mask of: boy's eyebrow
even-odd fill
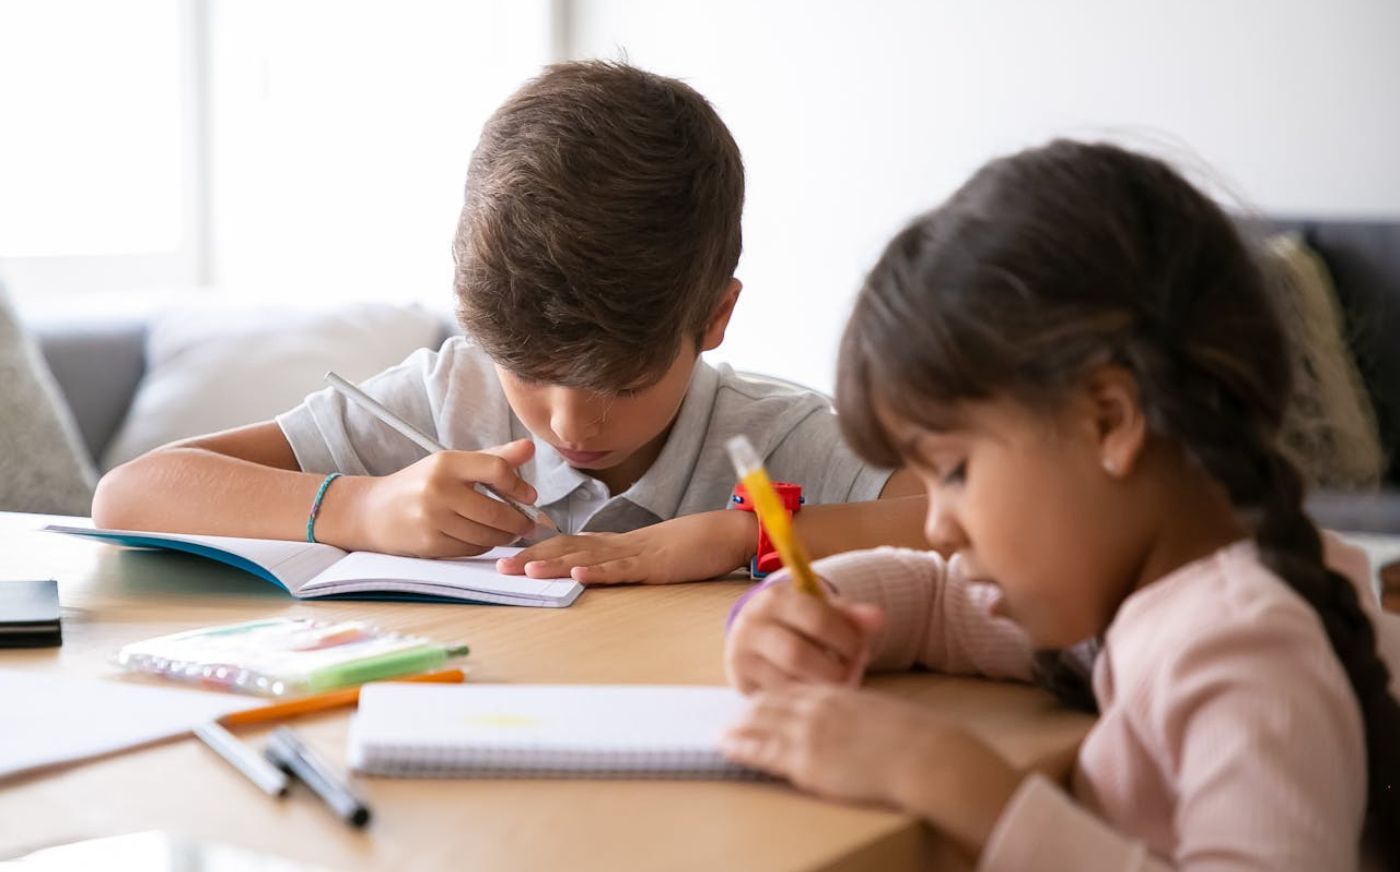
[[[623,385],[612,390],[611,393],[615,394],[630,393],[638,393],[647,389],[658,383],[660,379],[653,379],[647,378]]]
[[[934,450],[944,446],[937,443],[952,443],[956,441],[958,432],[953,430],[944,431],[924,429],[916,432],[899,441],[897,446],[903,457],[920,457],[922,444],[930,440],[935,441]]]
[[[659,384],[668,374],[664,370],[656,373],[646,373],[630,382],[607,390],[614,395],[626,392],[640,392]]]
[[[900,456],[908,458],[918,456],[918,446],[920,439],[920,435],[912,435],[904,438],[899,441],[896,447]]]

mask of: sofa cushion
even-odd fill
[[[95,463],[118,430],[128,411],[144,371],[146,322],[142,315],[113,317],[84,317],[43,318],[30,322],[30,327],[75,419],[89,457]]]
[[[1282,320],[1291,337],[1295,356],[1295,391],[1282,432],[1283,443],[1298,460],[1311,485],[1328,488],[1365,489],[1376,487],[1385,472],[1386,458],[1380,446],[1374,409],[1344,335],[1343,321],[1336,293],[1324,263],[1295,232],[1272,237],[1267,244],[1270,272],[1280,282],[1279,307]]]
[[[1280,219],[1270,222],[1278,229],[1300,231],[1308,245],[1322,257],[1334,282],[1345,318],[1345,334],[1375,407],[1382,447],[1390,453],[1386,484],[1391,487],[1400,486],[1400,341],[1396,341],[1400,333],[1400,220],[1355,221]]]
[[[34,341],[22,327],[4,289],[0,285],[0,510],[82,515],[89,514],[95,475],[71,415]]]
[[[1307,237],[1310,245],[1322,255],[1338,287],[1347,320],[1348,339],[1355,352],[1360,370],[1375,401],[1382,441],[1391,451],[1389,479],[1393,485],[1400,485],[1400,222],[1370,223],[1321,222],[1313,225]]]
[[[267,420],[299,403],[307,394],[323,387],[326,370],[334,370],[351,381],[359,381],[399,362],[420,347],[436,347],[442,335],[442,317],[423,308],[367,303],[327,310],[211,305],[175,310],[153,317],[146,337],[146,372],[122,426],[103,454],[101,466],[105,470],[172,441]]]

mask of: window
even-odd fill
[[[15,287],[40,292],[195,283],[199,277],[199,170],[196,137],[192,40],[197,8],[174,0],[132,0],[117,4],[91,0],[13,0],[0,5],[0,112],[5,132],[0,138],[0,267]]]
[[[562,5],[555,0],[419,0],[415,2],[302,0],[6,0],[0,8],[0,269],[20,301],[76,293],[220,287],[241,296],[318,301],[362,297],[449,302],[451,269],[450,246],[471,150],[485,118],[520,84],[553,58]]]

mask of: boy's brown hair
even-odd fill
[[[590,61],[554,65],[522,87],[488,120],[470,163],[465,202],[454,243],[456,314],[469,335],[502,367],[527,380],[612,391],[644,386],[659,377],[676,357],[684,336],[699,339],[735,271],[741,248],[740,220],[744,188],[743,167],[736,143],[710,104],[689,85],[620,63]]]

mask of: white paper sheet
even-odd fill
[[[232,712],[265,705],[267,700],[215,692],[164,688],[110,680],[67,677],[52,673],[0,669],[0,780],[44,766],[85,759],[189,732],[193,727]]]

